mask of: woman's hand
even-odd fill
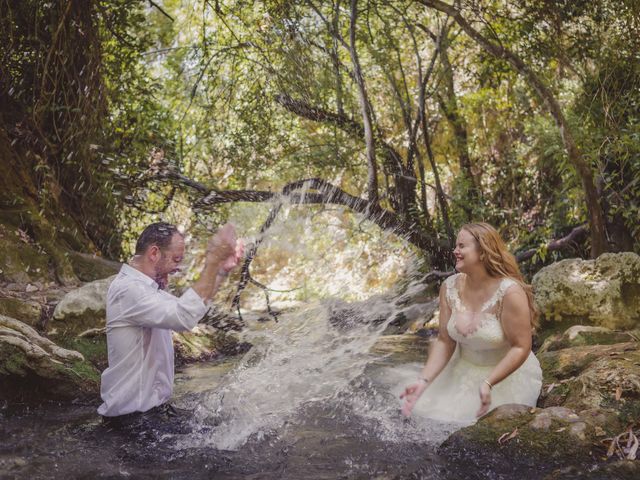
[[[491,405],[491,388],[486,383],[482,383],[479,390],[481,405],[476,415],[478,417],[480,417],[487,413]]]
[[[422,394],[425,390],[428,384],[424,380],[419,380],[414,383],[407,386],[404,391],[400,396],[400,398],[405,400],[402,407],[402,412],[406,417],[410,416],[413,409],[418,400]]]

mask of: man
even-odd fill
[[[174,354],[171,332],[191,330],[206,313],[209,308],[204,304],[213,297],[223,279],[238,263],[243,250],[232,225],[226,224],[208,242],[205,264],[198,280],[178,298],[164,291],[170,274],[177,272],[184,255],[184,236],[171,224],[160,222],[147,226],[137,241],[134,258],[128,264],[124,264],[108,290],[106,312],[106,323],[109,367],[102,373],[101,396],[104,403],[97,410],[107,422],[130,417],[137,412],[151,412],[163,407],[172,394],[174,377]]]

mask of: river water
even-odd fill
[[[414,335],[387,337],[381,336],[393,314],[394,305],[381,297],[352,307],[338,302],[320,302],[282,317],[278,323],[256,324],[242,335],[255,346],[244,356],[189,366],[177,373],[174,404],[189,411],[187,429],[175,431],[152,427],[132,430],[105,428],[95,411],[97,404],[45,405],[32,409],[16,406],[2,410],[0,469],[4,478],[154,478],[289,479],[380,478],[449,478],[448,465],[436,454],[436,446],[448,436],[452,428],[418,418],[406,419],[400,415],[398,393],[406,379],[415,377],[424,358],[427,340]]]

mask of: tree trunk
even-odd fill
[[[354,74],[359,94],[359,101],[363,120],[367,162],[368,166],[368,199],[374,205],[379,204],[378,192],[377,169],[375,154],[375,146],[373,134],[371,105],[368,98],[365,84],[356,48],[357,0],[351,0],[351,7],[350,30],[350,52],[351,58],[354,68]]]
[[[608,250],[604,216],[591,169],[584,160],[576,143],[571,129],[565,117],[558,101],[551,91],[530,67],[526,65],[520,57],[502,45],[494,43],[486,38],[469,24],[458,9],[439,0],[419,0],[422,4],[440,11],[452,17],[464,31],[484,49],[494,56],[505,60],[518,72],[523,76],[531,88],[536,92],[546,105],[560,131],[564,146],[570,162],[574,167],[582,182],[589,219],[591,246],[591,256],[595,258]]]

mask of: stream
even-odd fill
[[[453,475],[435,450],[452,429],[421,418],[406,419],[400,415],[398,394],[405,382],[417,376],[428,340],[414,335],[381,336],[389,321],[375,322],[371,319],[389,315],[391,306],[381,298],[365,302],[356,309],[330,302],[321,302],[282,317],[278,323],[256,324],[242,335],[255,346],[243,356],[190,365],[177,372],[173,404],[189,411],[186,431],[168,431],[162,428],[116,429],[103,425],[95,410],[98,404],[48,405],[33,408],[14,406],[2,409],[0,461],[1,478],[181,478],[260,479],[410,478],[443,479]]]

